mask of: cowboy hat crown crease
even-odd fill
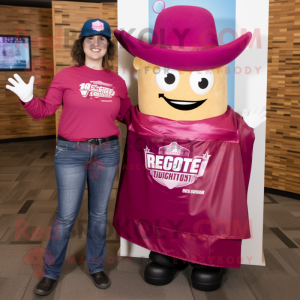
[[[202,70],[216,68],[228,64],[240,55],[248,45],[251,39],[252,35],[249,31],[237,39],[225,45],[219,45],[214,18],[210,12],[204,8],[192,6],[180,6],[167,7],[157,17],[152,37],[152,43],[150,44],[136,38],[130,35],[125,31],[114,30],[115,35],[120,44],[131,54],[141,58],[149,62],[163,67],[181,70]]]

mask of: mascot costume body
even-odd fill
[[[251,39],[251,33],[247,33],[229,44],[219,46],[214,19],[211,13],[205,9],[191,6],[174,6],[163,10],[157,18],[151,44],[138,40],[124,31],[115,30],[115,36],[122,46],[135,57],[134,66],[138,73],[138,106],[133,106],[128,112],[125,118],[128,130],[114,220],[114,227],[120,236],[131,242],[151,250],[150,255],[151,262],[146,266],[144,274],[146,282],[155,285],[163,285],[171,282],[177,272],[186,268],[190,263],[193,268],[192,281],[194,288],[201,290],[214,290],[220,287],[224,268],[239,268],[241,261],[241,240],[250,238],[250,234],[247,205],[247,192],[251,168],[254,137],[254,128],[265,120],[265,111],[256,108],[243,114],[244,119],[227,104],[226,64],[232,61],[244,51]]]

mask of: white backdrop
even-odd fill
[[[253,0],[236,0],[236,31],[239,37],[243,30],[249,31],[257,35],[252,48],[248,47],[236,60],[236,67],[239,66],[243,70],[240,74],[235,76],[235,111],[241,114],[242,110],[245,108],[251,109],[254,105],[266,105],[267,81],[267,65],[268,31],[269,1]],[[249,216],[252,226],[252,239],[242,241],[242,254],[243,264],[260,265],[265,265],[264,257],[262,248],[263,238],[263,218],[264,184],[265,144],[265,123],[255,130],[255,140],[251,175],[248,193],[248,204]],[[135,29],[131,34],[137,38],[140,31],[149,27],[148,0],[118,0],[118,26],[119,30],[123,29],[127,31]],[[133,57],[119,45],[119,59],[118,64],[119,74],[126,82],[131,100],[134,106],[138,103],[137,94],[137,77],[130,72],[132,67]],[[142,257],[148,257],[149,250],[129,242],[121,238],[119,256]],[[124,143],[126,135],[126,128],[122,123],[120,126],[121,153],[123,153]],[[148,41],[146,34],[143,41]],[[246,67],[249,74],[245,73]],[[258,41],[261,40],[261,48]]]

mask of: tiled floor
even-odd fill
[[[156,287],[146,284],[143,279],[143,270],[149,259],[134,259],[118,258],[119,239],[111,223],[114,209],[118,179],[116,178],[110,201],[108,215],[107,255],[105,265],[105,269],[112,281],[111,287],[106,290],[99,290],[93,284],[84,260],[85,256],[85,249],[86,229],[88,217],[87,212],[87,193],[85,193],[81,210],[74,226],[67,250],[67,255],[57,287],[46,299],[74,300],[81,299],[166,299],[249,300],[295,300],[300,299],[300,201],[269,194],[265,194],[264,239],[264,250],[267,267],[243,266],[239,269],[227,269],[222,286],[218,291],[206,293],[195,290],[191,286],[190,277],[191,267],[179,274],[171,284],[160,287]],[[13,300],[42,299],[33,293],[34,288],[40,278],[38,261],[33,263],[27,259],[32,251],[45,248],[48,242],[47,236],[41,233],[51,226],[56,212],[57,202],[56,184],[53,167],[53,159],[55,147],[55,140],[35,141],[0,144],[0,300]],[[28,236],[20,234],[14,229],[22,227],[27,226],[26,232]],[[40,240],[34,239],[34,233],[42,235]],[[36,225],[42,228],[37,232]]]

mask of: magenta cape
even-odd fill
[[[247,206],[247,192],[251,169],[254,132],[244,121],[241,116],[229,107],[223,115],[200,121],[176,121],[142,114],[135,105],[127,113],[125,119],[128,129],[114,219],[113,224],[118,234],[129,241],[153,251],[189,261],[205,265],[238,268],[240,264],[241,240],[250,238],[250,230]]]

